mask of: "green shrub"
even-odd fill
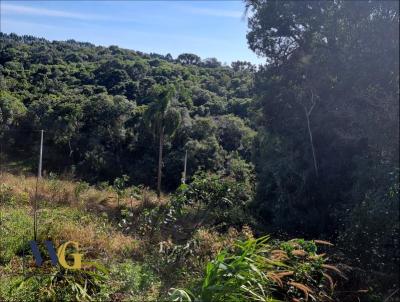
[[[54,268],[44,267],[29,270],[24,274],[17,276],[13,275],[9,276],[4,276],[3,283],[0,287],[0,299],[7,301],[94,301],[99,294],[100,290],[107,279],[107,272],[100,265],[96,264],[95,267],[87,268],[79,270],[66,270],[62,268]]]
[[[90,186],[87,182],[82,181],[78,181],[74,189],[74,194],[77,201],[79,201],[81,195],[89,190]]]
[[[32,239],[33,233],[33,222],[32,218],[28,214],[28,210],[24,208],[6,209],[2,208],[1,221],[0,235],[1,239],[0,248],[0,263],[6,263],[10,261],[13,256],[18,254],[22,251],[28,249],[28,241]]]
[[[399,210],[399,197],[398,174],[394,174],[394,178],[391,185],[387,186],[382,185],[379,190],[370,190],[365,194],[365,198],[350,211],[348,217],[346,217],[344,227],[338,238],[340,245],[346,253],[347,259],[343,259],[354,267],[358,267],[353,272],[355,280],[350,280],[350,284],[353,283],[364,288],[368,285],[373,293],[379,296],[383,299],[392,293],[399,291],[399,271],[400,259],[399,255],[400,245],[399,239],[400,233]]]
[[[156,287],[159,286],[160,282],[157,277],[151,269],[145,265],[144,265],[128,260],[122,263],[118,263],[113,265],[110,272],[110,279],[105,288],[104,291],[109,293],[109,297],[115,297],[120,295],[124,295],[124,301],[141,301],[150,299],[152,287]]]
[[[317,255],[316,241],[294,240],[283,242],[269,242],[268,236],[261,238],[238,242],[236,251],[230,253],[226,251],[219,253],[215,259],[207,264],[204,278],[198,286],[190,290],[178,289],[170,289],[170,297],[172,301],[205,301],[209,302],[230,301],[305,301],[309,300],[316,301],[330,301],[333,293],[334,286],[333,279],[329,274],[333,273],[340,274],[339,270],[334,266],[326,264],[327,258],[323,255]]]
[[[122,175],[122,177],[118,177],[114,180],[113,187],[113,188],[117,195],[117,199],[118,207],[120,203],[120,199],[126,195],[126,184],[129,180],[129,177],[126,175]]]
[[[23,283],[24,278],[23,274],[19,276],[1,276],[0,289],[0,301],[15,302],[23,301],[28,302],[33,302],[40,301],[40,293],[39,295],[40,287],[40,283],[38,279],[32,278]]]
[[[0,186],[0,206],[3,206],[7,204],[13,204],[14,202],[14,196],[12,191],[12,187],[2,183]]]
[[[192,213],[195,208],[196,217],[194,218],[203,222],[208,221],[209,224],[219,225],[226,225],[240,227],[246,224],[253,225],[253,220],[247,207],[252,197],[253,192],[248,183],[236,180],[236,179],[219,174],[211,174],[203,172],[199,172],[193,178],[191,183],[187,185],[185,184],[180,186],[172,198],[169,219],[173,220],[185,214],[185,209]]]

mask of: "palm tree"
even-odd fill
[[[163,146],[164,146],[165,137],[169,137],[173,135],[175,131],[178,127],[181,119],[179,111],[171,106],[171,102],[175,96],[175,90],[173,85],[168,85],[164,86],[156,85],[153,89],[152,96],[153,100],[149,105],[146,111],[144,120],[148,126],[152,129],[154,134],[158,136],[159,142],[158,167],[157,188],[157,195],[160,199],[161,189],[162,167]]]

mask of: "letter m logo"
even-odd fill
[[[43,262],[43,259],[40,252],[37,242],[32,240],[29,243],[37,266],[41,266]],[[45,245],[48,251],[49,255],[51,259],[51,262],[53,266],[57,266],[58,262],[58,259],[57,254],[53,245],[51,241],[45,241]]]

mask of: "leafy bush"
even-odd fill
[[[82,194],[88,191],[90,187],[89,184],[83,181],[79,181],[74,188],[74,192],[75,198],[78,202],[79,201]]]
[[[153,261],[155,267],[160,268],[165,271],[169,272],[178,268],[181,268],[181,273],[189,277],[197,280],[202,274],[204,265],[213,259],[217,254],[223,250],[232,250],[234,247],[237,239],[246,240],[254,237],[250,228],[246,226],[239,231],[230,227],[226,233],[220,233],[207,228],[203,228],[197,229],[187,241],[179,243],[175,243],[170,239],[159,242],[159,249],[156,254]]]
[[[129,179],[130,178],[126,175],[122,175],[122,177],[118,177],[114,180],[113,187],[117,195],[117,202],[119,207],[120,201],[120,199],[125,195],[126,191],[125,186],[126,188],[126,183]]]
[[[26,210],[22,209],[18,208],[18,209],[9,210],[1,209],[1,222],[0,235],[1,239],[0,250],[0,263],[6,263],[11,260],[12,257],[28,247],[28,241],[32,238],[33,234],[32,228],[33,224],[32,218],[28,215]]]
[[[29,194],[26,192],[14,192],[13,188],[10,186],[4,183],[3,182],[0,186],[0,206],[13,205],[19,204],[26,205],[29,203]]]
[[[198,220],[200,224],[207,222],[216,225],[227,225],[240,227],[246,224],[252,225],[253,220],[247,209],[247,206],[252,197],[252,191],[247,182],[241,182],[229,177],[224,176],[220,174],[211,174],[203,172],[199,172],[193,177],[192,181],[189,185],[184,184],[180,186],[172,198],[169,216],[171,220],[181,217],[187,211],[192,212],[195,208],[195,216],[194,220]]]
[[[7,203],[13,203],[14,197],[12,193],[12,187],[2,183],[0,186],[0,205],[4,205]]]
[[[21,274],[21,276],[2,276],[0,284],[0,300],[4,301],[15,302],[22,301],[29,302],[33,302],[40,301],[39,291],[40,285],[39,280],[35,279],[31,279],[26,281],[23,285],[21,285],[24,278]]]
[[[66,270],[62,268],[54,268],[44,267],[37,269],[28,268],[26,275],[5,275],[3,284],[0,288],[0,299],[5,299],[5,301],[90,301],[100,294],[102,286],[108,278],[107,271],[98,264],[92,264],[92,268],[88,268],[79,270]]]
[[[330,301],[333,293],[334,283],[331,273],[341,274],[336,267],[326,263],[328,259],[322,254],[318,255],[316,243],[329,244],[323,241],[308,241],[297,239],[284,242],[269,242],[268,236],[257,239],[252,239],[237,242],[236,250],[232,252],[223,251],[212,261],[207,264],[204,278],[198,286],[190,290],[182,289],[170,289],[170,297],[172,301],[207,301],[211,302],[222,301],[306,301]]]
[[[109,299],[114,300],[117,298],[130,301],[157,300],[151,295],[156,295],[160,282],[151,269],[144,265],[128,260],[127,261],[113,265],[110,271],[110,276],[109,280],[101,292]]]
[[[398,171],[394,171],[391,175],[392,177],[390,185],[383,185],[377,190],[372,189],[367,192],[364,199],[351,210],[345,220],[344,228],[338,238],[340,244],[346,252],[347,257],[344,261],[351,262],[352,266],[357,268],[353,273],[355,274],[353,282],[358,282],[364,289],[368,283],[375,293],[382,292],[382,296],[387,296],[394,292],[399,292],[398,278],[399,274],[398,268],[400,263],[399,251],[400,247],[399,238],[400,233],[399,210],[399,198]]]

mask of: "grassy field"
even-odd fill
[[[35,177],[3,173],[0,177],[0,278],[0,301],[219,301],[354,301],[369,292],[346,277],[351,270],[333,255],[338,252],[329,242],[318,240],[310,241],[299,239],[284,241],[262,236],[256,239],[251,228],[245,224],[236,224],[237,220],[250,221],[245,214],[232,206],[224,209],[206,203],[194,202],[206,196],[216,203],[227,200],[221,192],[232,193],[228,185],[214,176],[210,178],[203,176],[189,185],[185,194],[175,193],[158,199],[155,193],[143,187],[116,188],[105,183],[93,187],[84,182],[59,178],[53,174],[38,181]],[[81,270],[65,269],[62,265],[52,266],[49,254],[44,243],[47,239],[52,241],[55,248],[68,241],[79,242],[79,253],[83,255]],[[37,207],[37,239],[44,262],[40,267],[36,266],[29,242],[34,239],[34,205],[36,201]],[[231,224],[215,224],[222,218],[231,220]],[[188,201],[182,196],[189,196]],[[67,254],[72,255],[72,248]],[[380,301],[372,299],[364,301]],[[70,264],[72,259],[67,257]]]
[[[67,180],[61,180],[54,176],[37,182],[35,177],[3,173],[0,183],[1,234],[0,273],[2,281],[0,285],[0,300],[11,301],[64,300],[93,300],[135,301],[167,299],[170,287],[187,286],[202,276],[204,264],[223,249],[233,245],[235,239],[252,237],[251,231],[246,227],[241,233],[232,228],[223,236],[214,231],[202,228],[195,230],[190,228],[190,221],[176,222],[182,227],[178,232],[176,228],[163,227],[151,220],[169,199],[164,196],[159,202],[154,193],[144,188],[129,188],[120,198],[112,187],[105,185],[94,187],[82,182]],[[45,261],[41,268],[36,267],[28,242],[34,238],[32,202],[36,199],[38,206],[37,214],[38,220],[38,243],[50,239],[57,247],[63,242],[72,240],[78,242],[85,261],[91,261],[99,264],[99,268],[90,268],[77,272],[66,271],[59,267],[52,267],[46,249],[41,246]]]

